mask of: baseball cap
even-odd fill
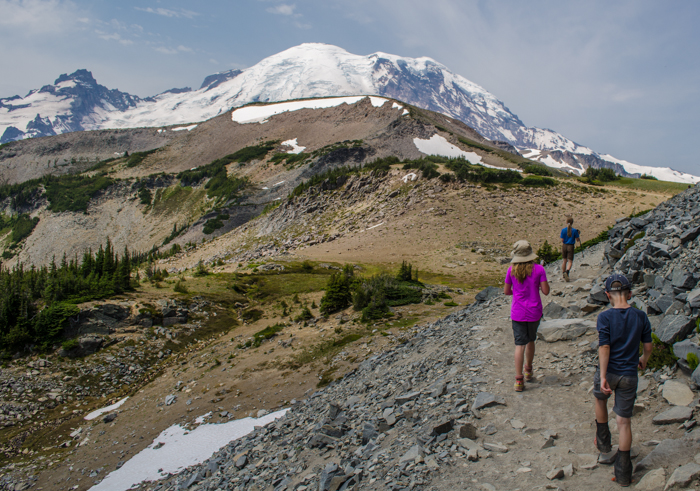
[[[631,286],[629,280],[624,275],[615,273],[608,277],[605,283],[605,291],[609,292],[616,291],[631,290]],[[615,287],[611,286],[616,282],[620,282],[620,286]]]

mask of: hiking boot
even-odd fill
[[[596,421],[597,428],[595,442],[597,449],[602,453],[608,453],[612,451],[611,438],[611,434],[609,428],[608,423],[599,423]]]
[[[567,270],[565,273],[564,271],[563,277],[564,275],[564,280],[567,282],[571,281],[570,280],[569,276],[569,272]]]
[[[615,481],[622,486],[626,487],[630,485],[632,481],[632,463],[630,457],[630,450],[626,451],[618,451],[614,466]]]
[[[534,367],[525,365],[523,369],[524,379],[527,382],[531,382],[533,379],[533,368]]]

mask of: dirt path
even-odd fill
[[[485,321],[479,334],[485,340],[490,340],[494,345],[484,350],[482,357],[489,367],[478,374],[488,380],[484,390],[504,397],[508,405],[482,409],[480,420],[474,420],[479,443],[499,443],[509,448],[507,453],[492,452],[490,457],[471,463],[465,459],[433,482],[438,490],[465,489],[509,490],[520,489],[543,489],[548,485],[569,490],[612,490],[621,488],[612,481],[612,466],[597,464],[598,453],[593,443],[595,431],[592,388],[593,372],[597,359],[589,344],[598,337],[594,330],[575,340],[550,343],[538,340],[536,346],[537,351],[534,364],[536,381],[526,384],[526,390],[520,394],[514,392],[513,341],[509,315],[510,305],[508,300],[499,311]],[[655,394],[656,381],[649,377],[639,377],[648,380],[648,389],[639,392],[637,402],[646,408],[632,418],[633,450],[639,453],[637,461],[650,452],[653,447],[645,446],[644,442],[682,437],[684,431],[676,425],[652,426],[651,419],[655,414],[668,407],[662,397]],[[564,283],[560,275],[547,270],[552,292],[543,305],[554,299],[563,306],[569,301],[583,297],[583,292],[562,297],[556,296],[558,292],[575,290],[597,277],[601,257],[599,253],[582,261],[577,258],[578,269],[572,271],[572,283]],[[562,468],[573,463],[574,475],[558,481],[549,481],[545,475],[554,468]],[[546,431],[558,434],[552,447],[544,449]],[[612,412],[610,423],[614,445],[619,439]],[[488,436],[483,428],[492,423],[497,431]],[[585,316],[595,321],[597,312]],[[636,483],[645,474],[634,475]],[[591,267],[580,267],[587,262]]]

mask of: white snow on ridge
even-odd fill
[[[306,147],[300,146],[298,145],[297,138],[293,138],[295,139],[285,141],[280,144],[283,146],[288,146],[292,147],[291,150],[287,151],[287,153],[292,154],[298,154],[302,152],[306,149]]]
[[[103,414],[108,413],[112,411],[117,409],[127,401],[129,397],[127,396],[116,403],[112,405],[99,409],[90,413],[83,418],[86,420],[92,420],[102,415]]]
[[[172,128],[171,131],[181,131],[185,130],[190,131],[198,126],[198,124],[193,124],[193,125],[182,127]]]
[[[624,168],[626,172],[633,174],[637,173],[650,175],[655,177],[660,180],[683,183],[694,184],[700,182],[700,177],[671,169],[667,167],[661,167],[643,166],[631,163],[623,160],[617,159],[609,155],[599,155],[600,158],[607,161],[619,164]]]
[[[368,96],[355,96],[353,97],[345,97],[314,99],[277,103],[265,105],[259,105],[247,106],[237,109],[232,112],[232,120],[240,124],[253,123],[255,122],[264,123],[269,117],[286,112],[290,112],[305,109],[318,109],[336,107],[342,104],[355,104]],[[388,99],[377,97],[369,97],[374,107],[381,107]]]
[[[171,473],[175,474],[185,468],[202,462],[225,445],[252,432],[256,426],[263,426],[283,416],[288,410],[284,409],[256,419],[250,417],[219,424],[202,424],[191,432],[179,425],[172,426],[163,431],[149,446],[134,456],[119,469],[112,472],[101,482],[89,489],[96,491],[126,491],[140,482],[159,480]]]
[[[479,155],[473,152],[467,152],[450,143],[442,136],[436,134],[427,140],[416,138],[412,139],[418,150],[427,155],[434,155],[454,158],[463,157],[473,164],[477,164],[486,167],[496,169],[505,169],[484,163]],[[508,169],[511,170],[522,171],[518,169]]]

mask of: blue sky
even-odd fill
[[[639,0],[568,2],[557,1],[383,0],[264,0],[208,1],[0,0],[0,56],[3,60],[0,96],[22,95],[80,67],[91,70],[99,83],[144,97],[175,87],[198,87],[206,75],[232,68],[245,68],[270,55],[304,42],[321,42],[338,45],[351,52],[364,55],[380,51],[411,57],[430,56],[493,93],[528,125],[550,128],[592,149],[643,165],[667,166],[700,175],[695,143],[700,125],[700,2],[685,0],[670,2]]]

